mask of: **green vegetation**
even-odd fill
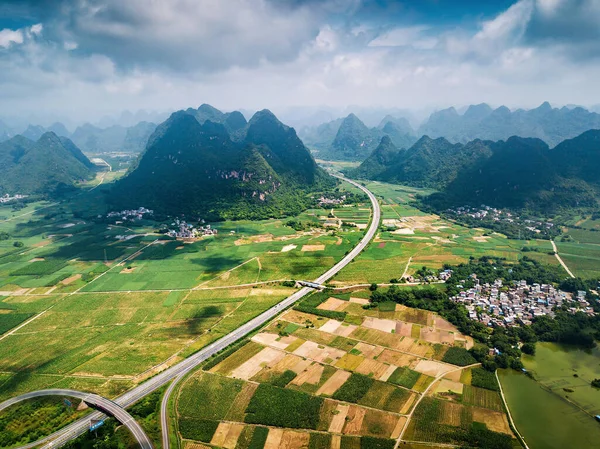
[[[278,387],[283,388],[297,376],[295,372],[290,370],[286,370],[277,377],[271,380],[270,383],[274,386]]]
[[[183,417],[178,420],[179,430],[183,438],[204,442],[210,442],[219,424],[219,421],[214,421]]]
[[[319,413],[324,399],[293,390],[283,389],[267,384],[261,384],[256,391],[251,400],[246,410],[245,422],[249,423],[269,425],[281,427],[294,428],[316,429],[319,421]]]
[[[309,194],[333,187],[337,182],[316,165],[310,154],[293,129],[283,125],[270,111],[264,110],[256,113],[251,119],[241,142],[231,139],[232,129],[210,121],[202,122],[195,112],[178,111],[159,127],[140,158],[125,177],[116,184],[110,201],[121,208],[143,204],[161,213],[176,215],[184,213],[203,217],[210,220],[237,219],[255,219],[299,214],[315,202]],[[179,164],[163,164],[164,160],[176,155]],[[199,169],[211,176],[195,176]]]
[[[329,449],[331,446],[331,441],[332,437],[330,434],[316,433],[311,433],[309,443],[309,449]]]
[[[387,381],[403,387],[411,389],[415,385],[421,374],[406,367],[398,367],[392,374]]]
[[[0,418],[0,447],[11,447],[15,445],[22,445],[33,442],[56,431],[73,421],[83,416],[83,412],[76,412],[74,407],[66,405],[61,397],[49,397],[26,401],[11,407],[3,412]]]
[[[372,378],[356,373],[352,373],[349,379],[334,393],[333,398],[337,400],[355,403],[357,403],[364,397],[375,382]]]
[[[0,315],[0,335],[8,331],[30,318],[34,314],[28,313],[5,313]]]
[[[0,194],[54,195],[64,193],[81,180],[93,178],[93,165],[87,158],[69,139],[61,138],[50,132],[42,135],[36,143],[20,135],[18,135],[7,141],[0,143]]]
[[[393,449],[395,446],[395,440],[387,439],[376,438],[368,436],[363,436],[365,437],[361,437],[360,444],[360,449]]]
[[[454,346],[451,346],[445,353],[442,359],[444,362],[459,366],[465,366],[473,364],[477,362],[473,356],[466,349]]]
[[[254,431],[248,447],[248,449],[263,449],[263,448],[268,436],[269,430],[268,428],[259,426],[254,428]]]
[[[225,418],[237,395],[242,389],[243,385],[242,381],[208,373],[201,372],[188,380],[181,389],[178,409],[181,416],[196,419],[205,419],[217,421]],[[201,408],[197,404],[202,404]]]
[[[494,391],[498,391],[499,387],[495,377],[494,373],[479,367],[471,369],[471,386],[478,387]]]
[[[294,308],[296,310],[302,312],[337,320],[344,321],[347,312],[341,312],[317,309],[317,306],[323,302],[329,297],[331,292],[326,290],[322,292],[316,292],[299,302]]]

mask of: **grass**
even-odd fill
[[[441,361],[451,364],[459,366],[465,366],[470,365],[476,363],[476,361],[470,353],[464,348],[454,346],[449,348],[448,348]]]
[[[178,405],[178,410],[181,416],[197,419],[220,420],[225,418],[230,408],[236,397],[242,390],[244,384],[242,381],[212,374],[200,372],[200,373],[188,379],[182,388],[179,396]]]
[[[412,389],[420,378],[421,374],[406,367],[398,367],[392,374],[387,381],[403,387],[410,389]]]
[[[463,391],[462,399],[463,403],[475,406],[486,408],[497,411],[503,411],[503,406],[501,398],[498,392],[484,389],[469,385],[465,385]]]
[[[494,391],[498,391],[499,387],[494,373],[479,367],[477,367],[470,370],[471,376],[470,382],[466,382],[467,378],[463,383],[474,386]],[[463,380],[461,374],[461,383]]]
[[[251,341],[244,345],[243,350],[234,352],[216,366],[213,371],[219,373],[226,375],[261,351],[264,347],[254,342]]]
[[[219,421],[214,421],[182,417],[178,420],[179,430],[183,438],[209,443],[211,440],[219,424]]]
[[[375,382],[372,378],[356,373],[352,373],[348,380],[333,394],[333,399],[353,403],[357,403],[364,397]]]
[[[260,424],[281,427],[293,428],[316,429],[319,421],[319,414],[324,399],[312,396],[302,392],[288,389],[283,389],[267,384],[260,384],[249,404],[246,410],[245,422],[255,424]]]

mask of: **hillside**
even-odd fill
[[[461,170],[458,175],[443,191],[428,198],[426,202],[438,208],[468,204],[477,205],[482,204],[519,209],[525,208],[542,212],[549,212],[575,208],[597,208],[600,197],[600,179],[595,175],[600,167],[600,131],[592,130],[560,144],[553,149],[539,139],[512,137],[506,141],[501,141],[489,144],[493,154],[468,169]]]
[[[0,195],[9,194],[32,194],[51,195],[71,186],[82,180],[93,178],[94,166],[70,140],[65,138],[59,138],[55,133],[47,132],[35,142],[20,135],[14,137],[0,144]]]
[[[399,148],[407,148],[416,142],[415,133],[406,119],[387,116],[381,121],[378,127],[369,128],[354,114],[350,114],[345,118],[323,124],[311,130],[304,130],[305,142],[317,151],[317,156],[322,159],[333,160],[364,161],[378,145],[384,136],[389,136],[393,144]]]
[[[281,216],[303,210],[309,203],[308,192],[334,185],[335,181],[319,168],[292,128],[285,126],[268,110],[257,112],[242,130],[228,131],[225,123],[215,123],[208,119],[201,124],[194,109],[174,113],[168,120],[159,126],[151,137],[144,152],[125,178],[116,184],[111,199],[115,206],[134,207],[145,206],[167,214],[187,214],[213,220],[231,218],[251,218]],[[205,107],[215,117],[220,117],[216,112]],[[237,133],[239,140],[232,139],[232,133]],[[238,116],[232,113],[229,118]]]
[[[513,112],[506,107],[502,106],[494,110],[486,104],[471,105],[462,116],[453,107],[433,113],[428,120],[419,129],[419,135],[428,135],[432,137],[444,137],[450,141],[464,143],[475,139],[492,140],[505,140],[512,136],[529,137],[539,138],[552,147],[567,139],[573,138],[590,129],[600,129],[600,114],[588,111],[580,107],[570,108],[552,108],[550,104],[546,102],[537,108],[529,110],[520,109]]]
[[[401,183],[422,187],[442,188],[455,179],[459,172],[475,165],[483,158],[489,157],[491,153],[488,143],[477,140],[464,145],[460,144],[453,144],[443,138],[434,139],[424,136],[407,150],[400,150],[393,143],[389,137],[384,137],[375,151],[356,169],[350,172],[351,176],[362,178]]]

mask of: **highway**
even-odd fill
[[[96,408],[100,409],[113,416],[122,424],[126,426],[131,432],[143,449],[152,449],[152,443],[141,427],[128,412],[113,402],[98,395],[74,390],[56,389],[48,389],[28,393],[12,398],[4,402],[0,403],[0,412],[13,405],[23,401],[35,398],[51,396],[65,396],[80,399]],[[101,419],[102,413],[95,413],[82,419],[87,429],[87,424],[93,419]]]
[[[305,296],[314,291],[312,288],[304,287],[279,303],[220,339],[210,344],[188,358],[169,368],[117,398],[113,401],[122,408],[129,407],[144,397],[175,379],[180,379],[186,374],[196,368],[199,364],[260,327]],[[368,190],[356,182],[339,176],[335,176],[357,187],[367,194],[372,204],[373,212],[371,223],[367,231],[357,246],[352,249],[344,258],[325,273],[313,281],[321,285],[331,278],[349,264],[366,247],[376,234],[380,223],[381,211],[376,197]],[[43,448],[56,448],[86,432],[88,420],[82,419],[51,435],[46,441],[52,439],[51,443],[46,444]],[[163,429],[166,429],[166,412],[161,417]],[[163,411],[166,411],[166,405],[163,405]]]

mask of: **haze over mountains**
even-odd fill
[[[208,105],[203,105],[196,109],[176,112],[153,133],[145,150],[126,176],[114,186],[112,200],[116,205],[137,207],[143,205],[164,213],[191,214],[207,219],[268,217],[300,212],[309,202],[308,193],[335,184],[334,180],[317,166],[310,153],[293,129],[283,124],[268,110],[258,111],[248,123],[238,111],[226,114]]]
[[[94,166],[75,144],[69,139],[58,136],[52,132],[46,132],[36,141],[31,140],[26,137],[19,135],[0,143],[0,195],[10,194],[37,195],[50,195],[70,187],[83,180],[93,178]]]
[[[363,161],[377,146],[384,135],[388,135],[396,147],[407,148],[416,142],[418,138],[425,135],[432,138],[443,137],[454,143],[466,143],[474,139],[493,140],[504,140],[514,136],[539,138],[552,147],[567,139],[575,137],[587,130],[600,128],[600,114],[578,107],[553,108],[546,102],[537,108],[529,110],[519,109],[513,112],[504,106],[493,109],[488,104],[470,105],[462,115],[454,107],[435,112],[415,131],[406,118],[386,116],[377,127],[369,128],[354,114],[310,128],[303,129],[301,136],[307,145],[316,151],[316,156],[322,159]]]

